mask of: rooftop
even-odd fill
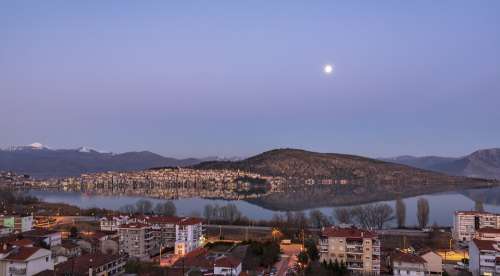
[[[215,266],[218,267],[223,267],[228,268],[226,267],[234,268],[238,267],[241,263],[241,261],[231,256],[224,256],[215,260]]]

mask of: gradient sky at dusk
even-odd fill
[[[500,146],[500,1],[174,1],[12,1],[0,2],[0,147],[38,142],[57,148],[71,148],[83,145],[110,151],[150,150],[164,155],[177,157],[217,155],[222,156],[246,156],[277,147],[299,147],[318,151],[352,153],[375,157],[405,154],[423,155],[430,154],[456,156],[467,154],[476,149]],[[335,64],[335,74],[328,76],[322,74],[322,66],[327,63]]]

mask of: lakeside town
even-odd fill
[[[37,199],[13,190],[3,190],[1,203],[3,210],[0,219],[0,275],[270,275],[342,275],[353,274],[382,275],[498,275],[500,271],[500,214],[485,212],[480,203],[475,211],[457,210],[454,214],[452,227],[429,226],[429,207],[425,200],[418,204],[418,227],[406,227],[402,202],[398,202],[395,213],[389,205],[373,204],[364,207],[342,208],[337,210],[333,220],[319,213],[290,212],[283,216],[276,216],[269,222],[251,221],[241,215],[235,206],[200,206],[199,216],[176,217],[175,205],[168,201],[153,206],[148,200],[138,201],[136,205],[116,211],[98,209],[84,210],[69,205],[41,202]],[[215,175],[204,174],[205,179],[184,170],[184,178],[192,181],[184,184],[215,181],[211,185],[239,185],[235,189],[244,187],[234,179],[258,179],[260,175],[236,174]],[[127,178],[118,174],[102,174],[100,179],[83,177],[74,183],[93,185],[93,189],[109,185],[136,185],[139,178],[127,182]],[[31,183],[28,177],[11,175],[8,183]],[[166,176],[154,173],[147,178],[153,182]],[[387,227],[390,220],[397,220],[397,227]]]

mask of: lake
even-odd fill
[[[483,201],[485,211],[500,213],[500,188],[490,188],[488,189],[479,189],[424,195],[404,199],[407,213],[406,218],[406,224],[409,226],[417,224],[416,212],[417,200],[420,198],[425,198],[429,201],[430,209],[430,216],[429,223],[432,224],[436,223],[441,226],[451,226],[453,221],[453,213],[457,210],[473,210],[475,202],[474,199]],[[81,208],[87,208],[96,207],[117,210],[124,205],[129,204],[134,204],[141,199],[147,199],[154,203],[161,202],[165,200],[147,197],[118,195],[91,195],[79,192],[50,191],[44,190],[32,190],[27,193],[47,202],[58,203],[65,203],[77,206]],[[269,210],[254,204],[241,200],[204,199],[196,198],[188,198],[172,200],[176,206],[178,215],[185,215],[202,214],[204,206],[208,204],[213,204],[224,205],[230,203],[234,203],[244,215],[252,219],[262,219],[266,220],[271,219],[273,215],[279,213],[284,214],[284,211],[279,211]],[[319,210],[328,216],[332,216],[333,210],[338,207],[324,207],[320,208],[308,209],[303,211]],[[389,201],[382,201],[394,207],[396,202],[393,200]]]

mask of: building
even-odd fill
[[[421,258],[425,259],[425,269],[426,275],[442,275],[443,271],[443,261],[441,256],[435,252],[433,251],[426,251],[419,254]]]
[[[50,230],[44,229],[35,229],[23,233],[23,237],[24,237],[37,242],[42,242],[46,244],[49,248],[53,248],[62,244],[62,236],[61,232],[57,231]]]
[[[500,228],[484,227],[486,228],[481,228],[476,231],[474,237],[475,239],[482,240],[488,240],[500,242]]]
[[[149,225],[141,223],[132,223],[128,224],[122,225],[118,228],[120,247],[121,252],[127,253],[131,258],[135,258],[143,260],[149,260],[152,252],[156,246],[152,229]]]
[[[168,247],[172,248],[175,246],[176,238],[176,227],[182,220],[182,218],[177,217],[157,216],[152,217],[148,217],[145,222],[151,225],[155,238],[157,239],[162,247]]]
[[[500,275],[500,242],[489,240],[483,240],[473,239],[469,244],[469,271],[475,276],[485,275],[486,276],[491,276]]]
[[[0,217],[0,226],[3,226],[7,228],[11,228],[13,233],[20,233],[32,230],[33,226],[33,216],[31,215],[22,215],[24,216],[16,215],[3,215],[1,216]]]
[[[100,224],[100,230],[103,231],[117,231],[120,226],[126,224],[130,222],[130,218],[127,216],[116,216],[118,217],[112,216],[108,216],[110,217],[103,217],[99,220]]]
[[[391,254],[388,258],[390,267],[391,267],[394,276],[424,276],[426,271],[425,267],[426,261],[421,257],[417,255],[401,252],[398,251]]]
[[[236,258],[231,256],[224,256],[215,260],[214,265],[214,275],[225,275],[236,276],[240,275],[240,274],[242,270],[242,262]]]
[[[493,228],[498,229],[500,228],[500,214],[488,213],[489,212],[466,211],[456,211],[454,215],[453,230],[453,239],[460,241],[468,242],[472,240],[474,236],[476,231],[481,228],[489,227]]]
[[[72,275],[89,275],[96,276],[119,275],[123,274],[125,271],[125,266],[127,259],[125,255],[96,254],[85,254],[60,264],[55,267],[55,274],[54,271],[47,273],[47,275],[69,275],[66,273],[72,273]]]
[[[176,233],[175,248],[174,250],[175,254],[182,256],[203,245],[204,241],[202,220],[197,218],[192,218],[189,217],[180,219],[176,226]]]
[[[340,263],[345,263],[349,271],[355,273],[369,273],[380,274],[380,241],[378,237],[374,232],[353,228],[339,228],[331,227],[323,229],[319,242],[320,261],[334,262],[336,260]]]
[[[9,247],[3,246],[0,262],[0,275],[7,275],[11,276],[18,275],[23,275],[27,276],[34,275],[45,270],[54,270],[54,264],[51,255],[51,251],[43,248],[35,247]]]

